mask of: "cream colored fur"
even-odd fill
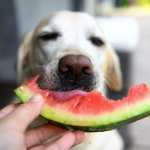
[[[77,55],[81,54],[87,56],[91,60],[93,67],[93,71],[95,75],[93,81],[95,83],[91,89],[102,92],[105,96],[105,88],[106,80],[110,87],[114,90],[119,91],[122,87],[122,77],[120,69],[119,61],[118,57],[113,49],[107,42],[105,39],[105,36],[99,24],[96,19],[87,14],[83,13],[76,13],[63,11],[65,12],[61,12],[55,13],[45,18],[37,27],[34,31],[30,32],[25,36],[19,49],[18,56],[18,80],[20,84],[29,79],[37,74],[41,74],[41,84],[48,88],[52,88],[50,86],[56,88],[59,86],[58,75],[56,72],[58,65],[60,59],[64,56],[69,54],[73,54]],[[86,138],[84,142],[78,146],[72,149],[76,150],[123,150],[123,141],[116,129],[115,131],[111,131],[103,133],[86,133]],[[56,40],[46,41],[41,40],[40,37],[48,33],[56,33],[60,35]],[[92,44],[89,37],[96,37],[100,39],[104,42],[104,45],[99,47]]]

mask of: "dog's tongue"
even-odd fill
[[[51,94],[54,99],[65,100],[72,98],[73,96],[77,94],[83,97],[83,96],[87,93],[81,90],[73,90],[71,91],[57,92],[50,91]]]

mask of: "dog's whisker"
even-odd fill
[[[48,78],[47,74],[44,73],[43,79],[42,82],[42,86],[44,86],[44,88],[49,89],[50,88],[49,77]],[[44,82],[44,83],[43,84],[43,82]]]
[[[41,65],[35,65],[37,66],[30,67],[24,70],[23,69],[23,73],[35,68],[42,67],[40,68],[45,68],[44,64],[43,66]]]
[[[48,64],[48,61],[42,59],[37,57],[33,57],[33,59],[37,59],[45,63],[46,64]]]
[[[104,85],[104,93],[107,98],[109,94],[108,89],[106,85]]]
[[[104,85],[106,87],[108,86],[110,88],[110,90],[112,90],[112,88],[110,84],[107,79],[104,80],[105,85]],[[106,86],[106,85],[108,85]]]
[[[41,81],[39,85],[40,88],[44,88],[44,85],[45,85],[44,78],[43,79],[41,79]],[[43,82],[44,82],[44,83]]]
[[[105,83],[110,87],[111,91],[112,89],[109,82],[108,83],[108,78],[114,85],[115,86],[116,86],[115,82],[111,79],[111,77],[105,74],[103,75],[106,77],[105,80],[106,78]]]

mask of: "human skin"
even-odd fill
[[[0,149],[15,150],[27,150],[25,149],[32,150],[67,150],[83,142],[84,138],[84,133],[80,131],[74,131],[72,132],[62,128],[56,126],[50,123],[48,123],[44,125],[30,129],[27,130],[28,125],[36,118],[38,117],[42,110],[44,100],[40,94],[35,94],[30,100],[23,104],[12,104],[7,106],[0,111]],[[64,135],[59,138],[48,143],[47,143],[40,145],[40,144],[49,139],[57,135],[62,134],[60,133],[65,133]]]

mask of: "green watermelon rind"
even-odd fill
[[[139,102],[134,103],[133,105],[120,110],[117,110],[113,112],[110,113],[112,114],[106,114],[99,116],[100,115],[95,116],[91,115],[92,116],[86,115],[88,116],[82,115],[76,115],[72,113],[64,112],[60,110],[55,109],[45,104],[42,111],[40,115],[43,116],[43,117],[56,122],[67,125],[72,128],[77,130],[81,130],[87,132],[99,132],[112,130],[131,123],[146,117],[150,115],[150,98],[146,98],[146,99]],[[21,91],[20,88],[18,88],[14,90],[15,93],[22,102],[24,103],[31,98],[34,94],[34,93],[26,88],[25,90]]]

